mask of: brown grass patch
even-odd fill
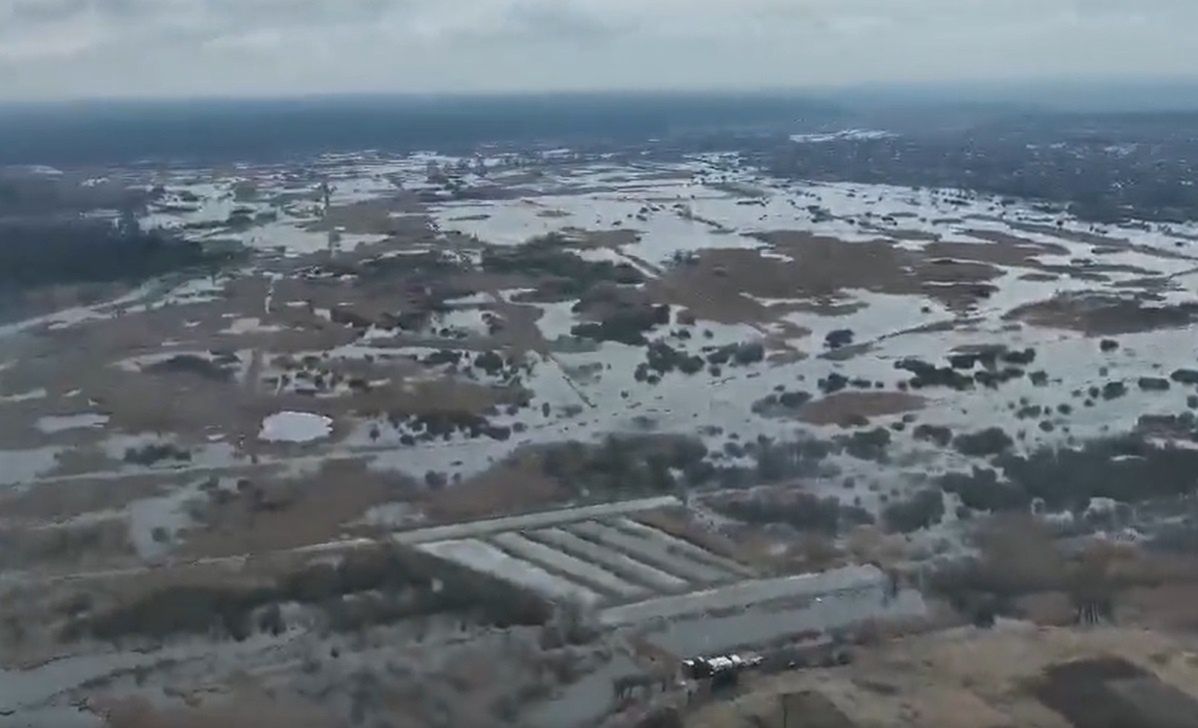
[[[323,728],[338,722],[318,705],[310,703],[297,704],[293,695],[281,700],[268,691],[251,688],[243,684],[235,688],[233,697],[215,705],[201,705],[194,696],[189,696],[193,705],[175,708],[156,708],[147,700],[140,698],[93,698],[87,702],[87,709],[102,718],[110,728],[259,728],[273,726],[287,726],[291,728]]]
[[[927,400],[920,396],[898,392],[840,392],[805,404],[799,409],[798,418],[805,422],[818,425],[850,425],[872,417],[899,414],[922,409]]]
[[[744,555],[739,544],[728,538],[696,522],[692,513],[682,508],[669,508],[646,511],[636,514],[636,520],[656,528],[675,537],[694,544],[710,552],[739,562]]]
[[[822,693],[853,726],[918,726],[922,728],[996,728],[1000,726],[1037,726],[1059,728],[1069,725],[1064,716],[1045,706],[1036,691],[1037,681],[1056,665],[1072,661],[1102,659],[1116,654],[1134,664],[1155,684],[1187,705],[1192,699],[1187,694],[1198,681],[1198,664],[1188,664],[1183,656],[1195,643],[1170,634],[1105,628],[1086,630],[1050,628],[1012,630],[951,630],[886,641],[877,647],[857,650],[852,668],[795,670],[760,678],[751,677],[739,695],[698,707],[688,716],[687,725],[702,728],[782,727],[782,696],[813,690]],[[789,717],[792,725],[805,717],[791,710]],[[1148,722],[1143,725],[1172,725]]]
[[[483,473],[456,485],[449,485],[426,496],[422,504],[430,521],[438,523],[471,520],[506,514],[532,511],[560,504],[572,495],[558,481],[545,474],[538,455],[526,454],[515,456]]]
[[[746,295],[764,298],[799,298],[829,301],[844,297],[847,290],[856,289],[900,295],[921,295],[940,300],[951,306],[966,306],[985,293],[985,283],[1002,275],[1001,269],[987,263],[941,257],[926,252],[905,250],[883,240],[854,243],[792,231],[764,233],[758,236],[792,261],[763,256],[758,250],[714,249],[700,252],[693,261],[673,267],[664,277],[649,284],[650,290],[665,300],[688,307],[700,317],[723,322],[753,322],[773,319],[769,309]],[[942,253],[957,251],[955,244],[951,244]]]
[[[371,471],[362,459],[327,460],[315,475],[288,480],[253,482],[229,498],[210,498],[200,513],[204,526],[183,533],[182,555],[196,557],[226,556],[300,547],[335,540],[343,534],[346,525],[361,518],[373,506],[413,496],[415,484],[401,475]]]
[[[1004,318],[1047,328],[1056,328],[1079,331],[1091,336],[1124,334],[1187,326],[1198,320],[1198,304],[1191,303],[1168,306],[1155,305],[1151,302],[1131,298],[1092,294],[1062,295],[1047,300],[1020,306],[1007,313]]]

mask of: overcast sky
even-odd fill
[[[1198,27],[1198,0],[0,0],[0,98],[61,98],[107,96],[272,95],[336,92],[389,91],[401,92],[771,87],[907,82],[1110,77],[1198,77],[1195,31]]]

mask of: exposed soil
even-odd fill
[[[1132,725],[1144,728],[1181,728],[1198,724],[1198,702],[1190,695],[1161,681],[1153,674],[1121,657],[1112,656],[1073,661],[1048,667],[1035,692],[1045,704],[1067,717],[1075,728],[1118,728]]]
[[[1034,241],[995,231],[969,230],[969,235],[990,241],[990,244],[963,242],[939,241],[928,244],[924,249],[932,257],[948,257],[1007,266],[1037,268],[1042,265],[1036,257],[1042,255],[1069,255],[1069,249],[1064,246]]]
[[[818,425],[840,425],[845,426],[862,423],[872,417],[899,414],[922,409],[927,400],[921,396],[898,392],[839,392],[823,398],[809,402],[799,409],[798,416],[802,421]]]
[[[322,218],[308,226],[309,230],[326,231],[338,231],[353,234],[384,235],[390,236],[425,231],[428,226],[428,219],[417,214],[424,210],[412,193],[401,193],[392,197],[373,199],[345,205],[332,205]]]
[[[913,728],[975,728],[979,726],[1021,726],[1040,728],[1086,728],[1140,725],[1158,727],[1192,725],[1193,686],[1198,684],[1198,664],[1187,658],[1186,650],[1194,647],[1193,639],[1131,629],[1102,628],[1083,632],[1076,629],[1016,627],[981,632],[970,628],[889,641],[878,648],[859,651],[851,667],[793,671],[752,681],[736,698],[695,710],[684,723],[699,728],[743,728],[781,725],[783,696],[815,692],[834,708],[841,726],[909,726]],[[1078,658],[1091,661],[1122,660],[1140,676],[1132,693],[1118,692],[1126,700],[1120,710],[1133,709],[1133,722],[1070,722],[1066,716],[1041,701],[1039,689],[1043,679]],[[1061,695],[1060,708],[1087,710],[1092,695],[1084,691],[1067,691]],[[1164,694],[1169,699],[1155,704],[1153,696]]]
[[[88,703],[87,710],[101,717],[110,728],[253,728],[257,726],[293,726],[297,728],[322,728],[334,722],[333,717],[314,704],[298,705],[280,701],[265,691],[258,690],[242,684],[223,706],[206,705],[203,709],[184,707],[169,709],[156,708],[148,700],[136,698],[112,699],[97,699]]]

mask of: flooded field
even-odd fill
[[[627,702],[611,684],[654,675],[684,657],[826,640],[861,626],[930,619],[922,571],[938,560],[978,555],[971,524],[994,513],[1034,514],[1139,544],[1176,523],[1136,504],[1188,496],[1198,457],[1198,223],[1089,223],[1054,205],[959,190],[777,179],[735,153],[543,153],[484,150],[473,156],[358,154],[319,157],[288,165],[105,169],[108,183],[153,193],[136,222],[200,245],[238,250],[220,265],[169,273],[7,322],[0,329],[0,569],[6,624],[0,634],[0,725],[13,716],[91,726],[120,709],[180,722],[205,703],[244,712],[325,695],[369,717],[419,703],[446,725],[614,725]],[[793,137],[793,145],[888,139],[888,132],[858,130]]]

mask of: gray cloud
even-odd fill
[[[80,13],[86,9],[89,4],[89,0],[16,0],[11,4],[10,13],[10,21],[24,23],[39,23],[56,21]]]
[[[1198,75],[1188,36],[1198,24],[1198,3],[1193,0],[0,0],[0,98],[114,95],[281,94],[339,91],[395,91],[792,86],[854,83],[1087,76]]]

